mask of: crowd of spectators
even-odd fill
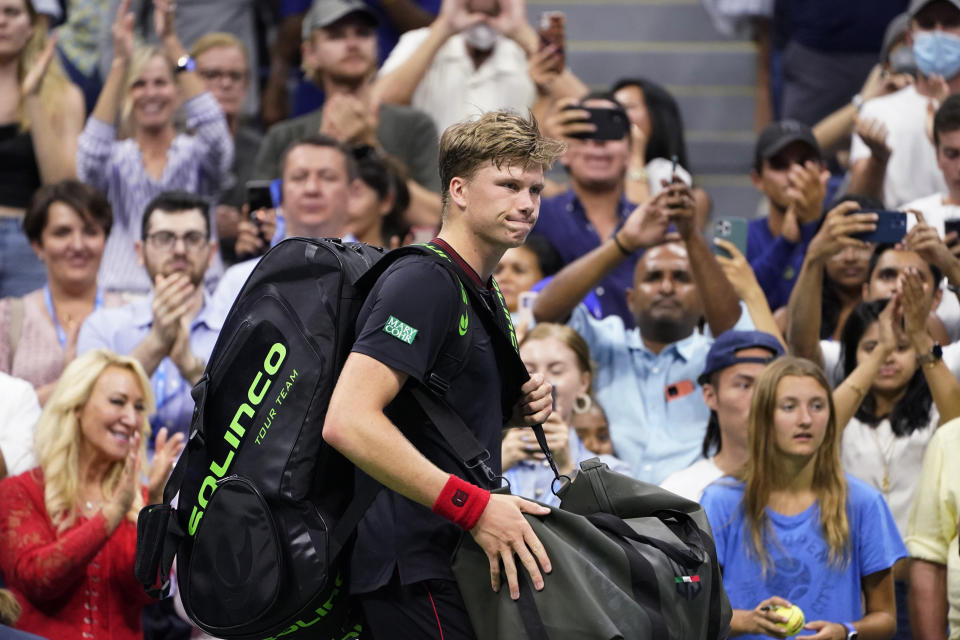
[[[565,151],[539,199],[539,218],[524,245],[507,250],[494,274],[514,322],[523,364],[555,385],[555,411],[544,428],[561,473],[574,474],[579,462],[597,455],[613,469],[702,503],[710,520],[734,613],[733,636],[784,637],[775,605],[799,604],[816,639],[960,638],[960,473],[949,462],[960,434],[960,0],[703,1],[720,30],[750,34],[758,42],[757,133],[749,178],[759,194],[756,211],[720,211],[699,179],[678,102],[659,78],[639,78],[628,70],[609,87],[575,74],[566,54],[531,25],[526,0],[180,0],[0,0],[0,480],[0,606],[0,633],[18,630],[52,638],[199,638],[171,604],[146,599],[132,575],[136,509],[158,498],[194,416],[191,388],[200,378],[233,302],[264,252],[287,237],[335,237],[391,248],[434,238],[444,206],[437,164],[439,134],[451,125],[490,110],[533,111],[545,135],[564,141]],[[530,429],[509,429],[496,453],[514,492],[554,506],[553,473]]]

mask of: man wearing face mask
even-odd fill
[[[928,109],[935,108],[950,94],[960,91],[960,0],[912,0],[908,10],[910,18],[908,41],[912,48],[918,71],[916,83],[890,95],[876,98],[863,104],[859,116],[860,120],[871,119],[879,121],[887,130],[886,146],[890,149],[889,155],[872,151],[860,136],[855,135],[851,148],[851,184],[848,191],[880,197],[889,209],[936,192],[946,192],[947,188],[937,164],[936,152],[925,131]]]
[[[383,65],[375,86],[384,102],[411,105],[430,114],[440,131],[455,123],[487,111],[508,108],[522,113],[534,105],[536,88],[527,71],[527,59],[539,50],[539,37],[527,21],[525,0],[444,0],[438,16],[430,26],[405,32]]]

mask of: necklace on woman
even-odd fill
[[[885,496],[888,496],[890,489],[890,466],[892,462],[893,454],[893,450],[896,443],[896,435],[892,433],[892,426],[891,429],[891,438],[888,445],[884,447],[877,432],[880,427],[878,425],[869,429],[880,453],[884,468],[884,472],[880,487]]]
[[[97,499],[89,500],[86,496],[80,495],[79,498],[81,509],[84,513],[89,514],[94,512],[100,508],[104,501],[102,497]]]

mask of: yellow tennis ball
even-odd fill
[[[789,619],[787,622],[782,622],[776,623],[779,627],[783,628],[787,635],[792,636],[797,634],[803,627],[805,623],[805,617],[803,612],[798,606],[794,605],[790,607],[778,606],[774,606],[772,611],[776,614]]]

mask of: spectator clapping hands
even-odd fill
[[[446,28],[450,34],[459,33],[485,21],[486,15],[479,12],[470,12],[468,5],[468,0],[442,0],[438,17],[441,22]]]
[[[931,310],[933,298],[925,293],[923,280],[917,267],[907,267],[901,276],[899,300],[901,308],[899,312],[902,316],[903,330],[917,354],[927,353],[934,342],[927,332],[926,324]]]
[[[913,209],[906,211],[916,216],[917,222],[906,235],[903,242],[907,248],[916,252],[925,260],[940,269],[942,273],[949,274],[957,267],[960,245],[956,245],[951,249],[940,236],[937,229],[927,223],[922,213]]]
[[[32,65],[24,76],[21,86],[21,92],[24,97],[34,97],[38,95],[43,84],[44,79],[54,57],[57,39],[55,33],[48,38],[43,50],[39,54]]]
[[[485,22],[491,27],[506,37],[516,41],[530,53],[536,51],[539,39],[533,31],[526,18],[526,0],[499,0],[499,12],[495,15],[485,17]]]
[[[788,177],[790,185],[786,191],[789,202],[787,212],[787,219],[793,218],[798,226],[817,220],[820,216],[826,189],[826,182],[829,177],[829,172],[816,162],[808,161],[801,165],[794,164],[791,168]],[[796,231],[799,240],[799,226]]]
[[[358,96],[344,93],[338,93],[328,97],[323,106],[320,133],[328,135],[342,142],[378,146],[376,135],[378,105],[374,102],[369,104],[362,100]]]
[[[163,490],[175,462],[185,445],[185,437],[183,433],[177,432],[170,436],[166,427],[161,427],[157,433],[154,450],[155,454],[149,469],[147,486],[148,490],[148,499],[150,504],[156,504],[162,501]]]
[[[888,134],[888,130],[886,126],[882,121],[870,118],[861,118],[857,117],[855,120],[855,132],[863,141],[869,149],[873,157],[882,162],[886,162],[889,158],[892,151],[890,147],[887,143]]]
[[[113,46],[114,64],[129,62],[133,54],[134,44],[134,35],[133,37],[135,16],[130,10],[131,4],[131,0],[123,0],[117,12],[111,31],[113,42]]]

